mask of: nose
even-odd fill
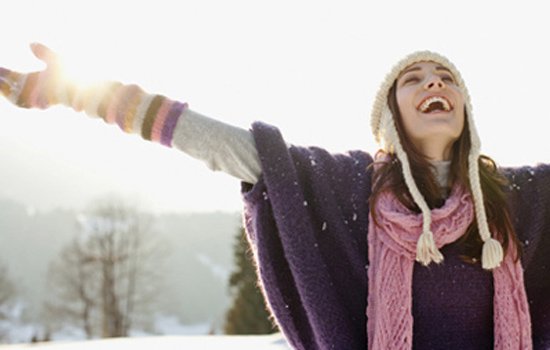
[[[440,76],[434,74],[427,78],[428,79],[424,86],[425,90],[439,90],[445,88],[446,86]]]

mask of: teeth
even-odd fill
[[[427,99],[420,105],[419,110],[423,112],[426,112],[431,104],[435,102],[440,102],[442,105],[445,111],[450,111],[451,107],[448,101],[444,98],[438,96],[434,96]]]

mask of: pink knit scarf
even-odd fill
[[[403,206],[393,194],[387,192],[380,195],[376,204],[377,226],[370,216],[368,240],[369,255],[367,325],[368,349],[375,350],[397,349],[410,350],[413,344],[412,283],[413,268],[416,255],[416,243],[422,231],[422,215],[414,213]],[[523,278],[523,272],[520,262],[515,262],[511,254],[507,254],[501,266],[493,270],[494,288],[494,349],[532,349],[530,317]],[[442,208],[432,210],[432,229],[436,245],[439,249],[462,236],[473,219],[473,205],[470,195],[460,187],[456,186]]]

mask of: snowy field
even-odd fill
[[[264,336],[168,336],[133,338],[124,338],[71,342],[56,342],[32,344],[5,345],[0,347],[3,350],[27,349],[40,350],[67,350],[71,349],[86,350],[105,350],[148,349],[177,350],[186,349],[221,349],[226,350],[230,349],[249,350],[274,350],[291,349],[280,334]]]
[[[157,349],[167,350],[176,349],[208,349],[275,350],[291,349],[284,338],[280,333],[269,335],[245,335],[241,336],[221,335],[207,335],[211,328],[211,323],[187,325],[182,324],[175,316],[155,315],[154,334],[135,330],[131,332],[129,338],[120,338],[85,340],[85,335],[80,328],[67,326],[50,334],[51,342],[33,343],[28,342],[34,336],[44,337],[43,329],[39,324],[27,323],[20,320],[21,303],[18,309],[12,316],[13,322],[8,323],[0,321],[0,334],[4,334],[5,345],[0,345],[0,350],[30,349],[39,350],[67,350],[71,349],[84,350],[95,350]]]

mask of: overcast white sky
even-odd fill
[[[322,146],[336,152],[352,149],[376,150],[369,128],[370,108],[377,88],[386,73],[399,58],[415,50],[430,49],[447,55],[460,69],[470,90],[476,123],[483,143],[483,151],[502,165],[519,165],[550,161],[549,109],[550,77],[550,55],[548,11],[544,1],[305,1],[216,0],[162,1],[7,1],[2,5],[0,66],[25,71],[40,69],[41,65],[27,49],[30,42],[43,42],[58,52],[72,70],[94,80],[116,80],[138,84],[150,92],[161,93],[178,100],[189,102],[191,108],[206,115],[247,128],[252,121],[261,120],[279,126],[289,143]],[[241,210],[238,181],[224,174],[213,173],[200,163],[179,152],[126,135],[117,128],[62,107],[41,111],[19,110],[2,99],[0,105],[0,197],[12,198],[37,209],[81,207],[96,197],[115,192],[140,202],[143,207],[158,211]]]

